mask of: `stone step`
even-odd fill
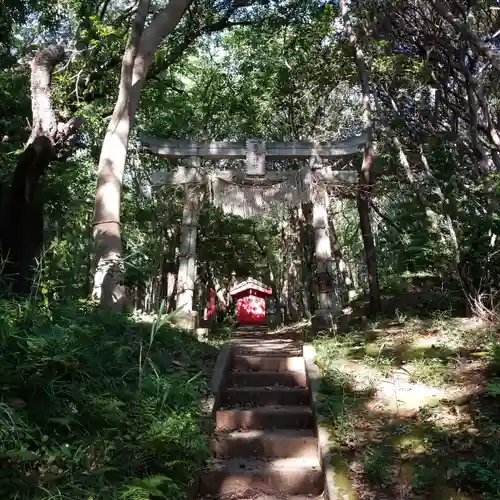
[[[310,403],[309,391],[305,388],[299,387],[229,387],[222,392],[221,399],[221,406],[236,406],[234,407],[249,405],[259,406],[274,405],[284,405],[288,406],[299,405],[306,405]]]
[[[244,336],[232,337],[232,342],[242,343],[246,343],[255,344],[259,343],[271,345],[283,344],[284,345],[300,345],[300,343],[290,338],[274,336],[267,335],[263,337],[249,336]]]
[[[277,492],[292,495],[314,494],[319,495],[323,489],[323,477],[318,458],[292,458],[269,460],[250,460],[239,458],[224,460],[214,460],[209,462],[200,477],[200,494],[240,494],[250,490],[255,489],[265,492]]]
[[[302,348],[293,346],[277,346],[273,347],[258,345],[252,346],[238,345],[237,343],[233,345],[232,350],[233,355],[262,356],[268,357],[273,356],[289,357],[302,356]]]
[[[239,349],[243,350],[244,349],[254,350],[256,349],[263,350],[268,350],[274,352],[281,350],[301,350],[302,348],[294,342],[272,341],[257,342],[253,341],[238,341],[233,341],[233,350]]]
[[[237,337],[232,339],[232,344],[251,344],[255,345],[260,343],[272,346],[275,345],[289,345],[302,346],[302,343],[295,341],[295,340],[278,337],[269,338],[269,337],[264,338],[246,337]]]
[[[283,458],[304,457],[313,458],[318,456],[317,443],[317,439],[312,429],[291,429],[289,430],[280,430],[264,431],[260,430],[236,431],[220,433],[210,443],[211,450],[218,456],[224,458],[238,457],[279,458]]]
[[[251,490],[241,494],[217,495],[206,495],[202,497],[199,497],[199,500],[323,500],[323,495],[285,495],[278,493],[267,493],[257,490]]]
[[[252,332],[257,331],[266,331],[270,330],[270,326],[263,324],[259,325],[241,325],[237,327],[236,327],[235,331],[237,332],[242,331],[248,331]]]
[[[294,356],[290,357],[286,356],[255,356],[233,355],[231,362],[231,369],[237,371],[284,371],[305,372],[305,368],[304,359],[300,356]]]
[[[252,408],[230,409],[220,409],[216,411],[216,429],[230,431],[239,429],[244,430],[277,429],[303,429],[312,428],[313,424],[313,416],[312,409],[308,406],[304,405],[302,406],[264,406]]]
[[[298,340],[295,338],[291,338],[289,335],[280,333],[270,333],[270,332],[262,334],[262,333],[253,334],[249,332],[245,332],[235,333],[234,332],[230,335],[232,340],[240,340],[238,339],[255,341],[258,340],[277,340],[294,341]]]
[[[242,372],[231,371],[233,372],[229,372],[228,381],[228,386],[234,387],[235,386],[243,387],[274,386],[307,387],[306,372],[280,371],[282,372],[272,371]]]

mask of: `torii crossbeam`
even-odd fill
[[[359,151],[359,147],[366,142],[367,136],[362,135],[336,141],[317,143],[303,141],[271,142],[267,143],[257,139],[250,139],[245,142],[207,141],[200,142],[188,140],[167,140],[143,135],[140,140],[143,146],[150,150],[153,154],[166,158],[176,158],[192,156],[203,157],[213,159],[236,158],[246,158],[248,150],[252,150],[252,144],[265,145],[265,157],[269,159],[298,158],[307,159],[315,155],[327,159],[353,154]]]

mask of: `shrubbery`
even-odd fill
[[[0,498],[33,499],[65,498],[93,500],[166,498],[170,500],[184,498],[186,488],[206,452],[206,438],[202,402],[207,392],[206,380],[217,351],[208,344],[200,343],[186,333],[172,328],[157,321],[152,324],[137,323],[126,317],[96,310],[86,303],[72,303],[52,309],[2,300],[0,304]]]

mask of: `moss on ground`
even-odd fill
[[[469,320],[442,317],[424,320],[395,318],[370,325],[366,330],[324,336],[316,340],[317,360],[323,376],[321,400],[322,412],[327,418],[332,437],[332,449],[335,467],[342,475],[343,488],[350,499],[362,500],[375,498],[416,500],[431,498],[435,500],[491,500],[500,498],[500,481],[497,471],[500,460],[500,350],[497,346],[497,328],[473,325]]]

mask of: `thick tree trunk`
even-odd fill
[[[122,185],[130,133],[140,99],[140,94],[155,52],[159,43],[175,28],[192,0],[171,0],[167,5],[153,20],[146,30],[145,24],[150,4],[149,0],[140,0],[132,26],[130,38],[123,56],[119,93],[113,114],[104,139],[99,162],[94,218],[94,236],[97,265],[94,280],[93,298],[99,300],[102,305],[108,308],[121,309],[127,304],[123,282],[124,273],[122,255],[122,245],[120,227],[120,206]]]
[[[120,230],[120,212],[121,188],[126,160],[129,136],[139,101],[141,91],[150,61],[144,59],[144,54],[138,54],[149,8],[149,0],[140,0],[137,12],[132,25],[131,34],[123,57],[119,93],[113,114],[104,139],[99,162],[94,217],[94,235],[97,264],[94,281],[93,298],[100,300],[101,304],[108,307],[124,308],[126,302],[122,256],[122,244]],[[136,68],[136,57],[140,61]]]
[[[373,184],[373,168],[374,158],[373,129],[370,98],[370,90],[368,72],[363,51],[358,41],[350,20],[349,3],[345,0],[341,0],[342,17],[349,40],[354,51],[362,92],[363,116],[364,130],[368,138],[365,144],[363,161],[359,175],[359,184],[357,194],[357,201],[360,220],[360,227],[365,251],[370,301],[370,310],[373,315],[381,309],[380,293],[377,269],[376,249],[370,219],[370,200]]]
[[[53,45],[38,52],[31,62],[31,91],[33,122],[31,134],[25,149],[19,157],[11,185],[5,196],[2,205],[0,225],[0,240],[2,256],[5,260],[3,275],[12,279],[14,292],[25,293],[30,289],[36,257],[43,243],[43,203],[39,196],[40,183],[51,162],[57,158],[68,145],[68,141],[83,122],[81,118],[74,118],[66,123],[58,123],[52,108],[51,91],[51,80],[54,69],[66,56],[63,46]]]

